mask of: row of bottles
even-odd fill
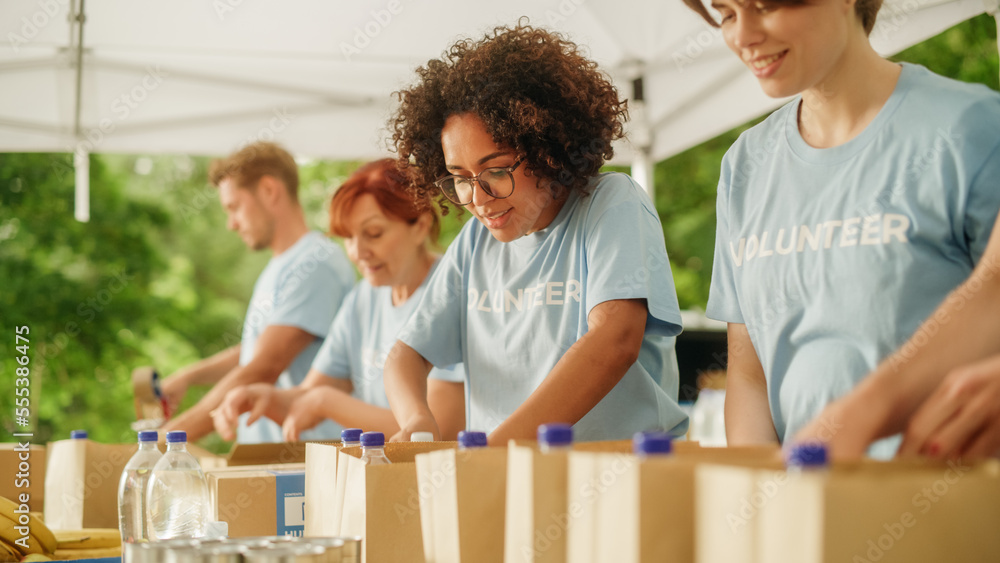
[[[167,432],[167,451],[162,455],[157,447],[158,435],[157,431],[141,431],[139,435],[139,449],[127,463],[120,480],[118,489],[119,525],[123,543],[131,543],[179,538],[196,538],[204,536],[208,522],[209,498],[207,482],[199,463],[186,449],[187,435],[184,431]]]

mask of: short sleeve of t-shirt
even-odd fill
[[[350,379],[351,370],[350,361],[350,351],[354,345],[353,340],[355,333],[352,329],[355,324],[355,301],[357,297],[357,286],[344,300],[331,326],[328,334],[318,352],[312,364],[312,368],[329,377],[341,379]]]
[[[588,314],[597,305],[610,300],[627,299],[646,299],[649,313],[646,332],[672,336],[681,332],[681,320],[661,224],[649,198],[627,175],[618,174],[603,175],[590,197],[594,198],[587,220],[586,250],[588,267],[586,283],[586,310]]]
[[[468,257],[469,239],[474,221],[469,221],[449,247],[432,274],[421,300],[409,320],[399,333],[398,338],[435,366],[441,368],[455,365],[463,361],[461,316],[464,304],[463,295],[463,275],[462,264]]]
[[[716,243],[715,247],[709,297],[706,312],[706,317],[725,322],[744,323],[743,317],[736,292],[736,285],[733,269],[733,265],[726,253],[724,241],[730,241],[728,217],[728,197],[731,151],[723,159],[716,206],[717,210]]]
[[[339,246],[323,238],[304,248],[286,267],[281,273],[280,288],[268,324],[296,327],[323,339],[331,326],[330,320],[335,314],[344,298],[353,286],[353,270]]]
[[[977,264],[982,257],[997,217],[993,210],[1000,208],[1000,141],[998,132],[992,127],[979,127],[975,128],[969,127],[974,133],[967,139],[960,139],[960,150],[966,153],[975,152],[971,157],[982,161],[981,166],[976,163],[978,170],[972,180],[965,208],[964,225],[964,235],[972,258]],[[978,120],[990,123],[1000,122],[1000,103],[994,98],[986,102],[978,104],[965,113],[962,120]],[[985,115],[992,115],[994,119],[986,120]]]

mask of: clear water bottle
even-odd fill
[[[672,436],[662,432],[640,432],[633,435],[633,453],[641,458],[645,458],[666,456],[672,454]]]
[[[542,452],[545,453],[557,451],[562,451],[571,449],[573,438],[573,429],[571,425],[562,423],[553,423],[539,426],[538,431],[538,441]]]
[[[362,448],[362,452],[361,461],[366,465],[372,465],[391,464],[391,462],[386,456],[384,452],[385,439],[383,433],[379,432],[366,432],[361,435],[360,440]]]
[[[127,463],[122,473],[118,489],[119,527],[123,543],[145,542],[149,540],[146,516],[146,492],[149,479],[152,470],[162,455],[157,446],[158,436],[157,431],[142,431],[138,433],[139,446],[138,450]]]
[[[355,428],[351,428],[349,429],[345,429],[341,431],[341,438],[342,446],[344,447],[361,446],[360,439],[363,432],[361,429]]]
[[[72,430],[70,436],[71,439],[88,439],[88,432],[85,430]]]
[[[725,420],[724,416],[725,400],[725,391],[714,389],[702,389],[693,407],[691,417],[690,437],[692,441],[698,441],[702,446],[711,447],[725,447],[727,443],[725,432]]]
[[[465,449],[482,448],[488,446],[487,434],[485,432],[477,431],[460,431],[458,435],[458,441],[459,449]]]
[[[209,498],[207,482],[198,462],[186,449],[186,431],[167,432],[167,451],[156,464],[151,473],[147,491],[148,529],[151,542],[176,538],[195,538],[203,536],[209,517]]]

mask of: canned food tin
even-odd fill
[[[289,545],[275,545],[248,549],[243,555],[245,563],[325,563],[325,547],[307,544],[291,544]]]
[[[217,545],[203,546],[200,557],[200,563],[243,563],[243,552],[247,551],[247,546],[241,544],[228,542]]]

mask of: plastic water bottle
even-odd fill
[[[158,435],[156,431],[142,431],[138,433],[139,449],[128,461],[122,473],[118,489],[119,527],[123,543],[144,542],[149,540],[146,518],[146,494],[148,481],[152,470],[162,455],[157,446]]]
[[[429,432],[412,432],[410,438],[410,442],[434,442],[434,437],[433,433]]]
[[[209,517],[209,498],[207,482],[198,462],[186,449],[186,431],[167,432],[167,451],[154,466],[149,480],[147,496],[149,540],[156,541],[177,538],[195,538],[203,536]]]
[[[458,441],[459,449],[466,449],[483,448],[488,446],[487,434],[485,432],[477,431],[460,431],[458,435]]]
[[[360,441],[362,448],[362,452],[361,461],[366,465],[372,465],[391,464],[391,462],[386,456],[384,452],[385,439],[383,433],[379,432],[366,432],[361,435]]]
[[[562,423],[555,423],[538,426],[538,440],[542,452],[547,453],[557,451],[563,451],[571,449],[573,438],[573,429],[571,425]]]
[[[691,441],[698,441],[702,446],[711,447],[723,447],[727,445],[725,430],[724,408],[725,404],[725,390],[702,389],[692,409],[690,435]]]
[[[660,457],[672,454],[672,436],[662,432],[640,432],[633,435],[633,453],[641,458]]]
[[[72,430],[70,436],[71,439],[88,439],[88,432],[85,430]]]
[[[360,439],[363,432],[361,429],[355,428],[348,429],[341,430],[341,437],[342,447],[361,446]]]
[[[789,472],[820,471],[824,470],[828,468],[828,460],[827,449],[824,444],[816,442],[808,442],[793,446],[789,451],[785,460],[786,468]]]

